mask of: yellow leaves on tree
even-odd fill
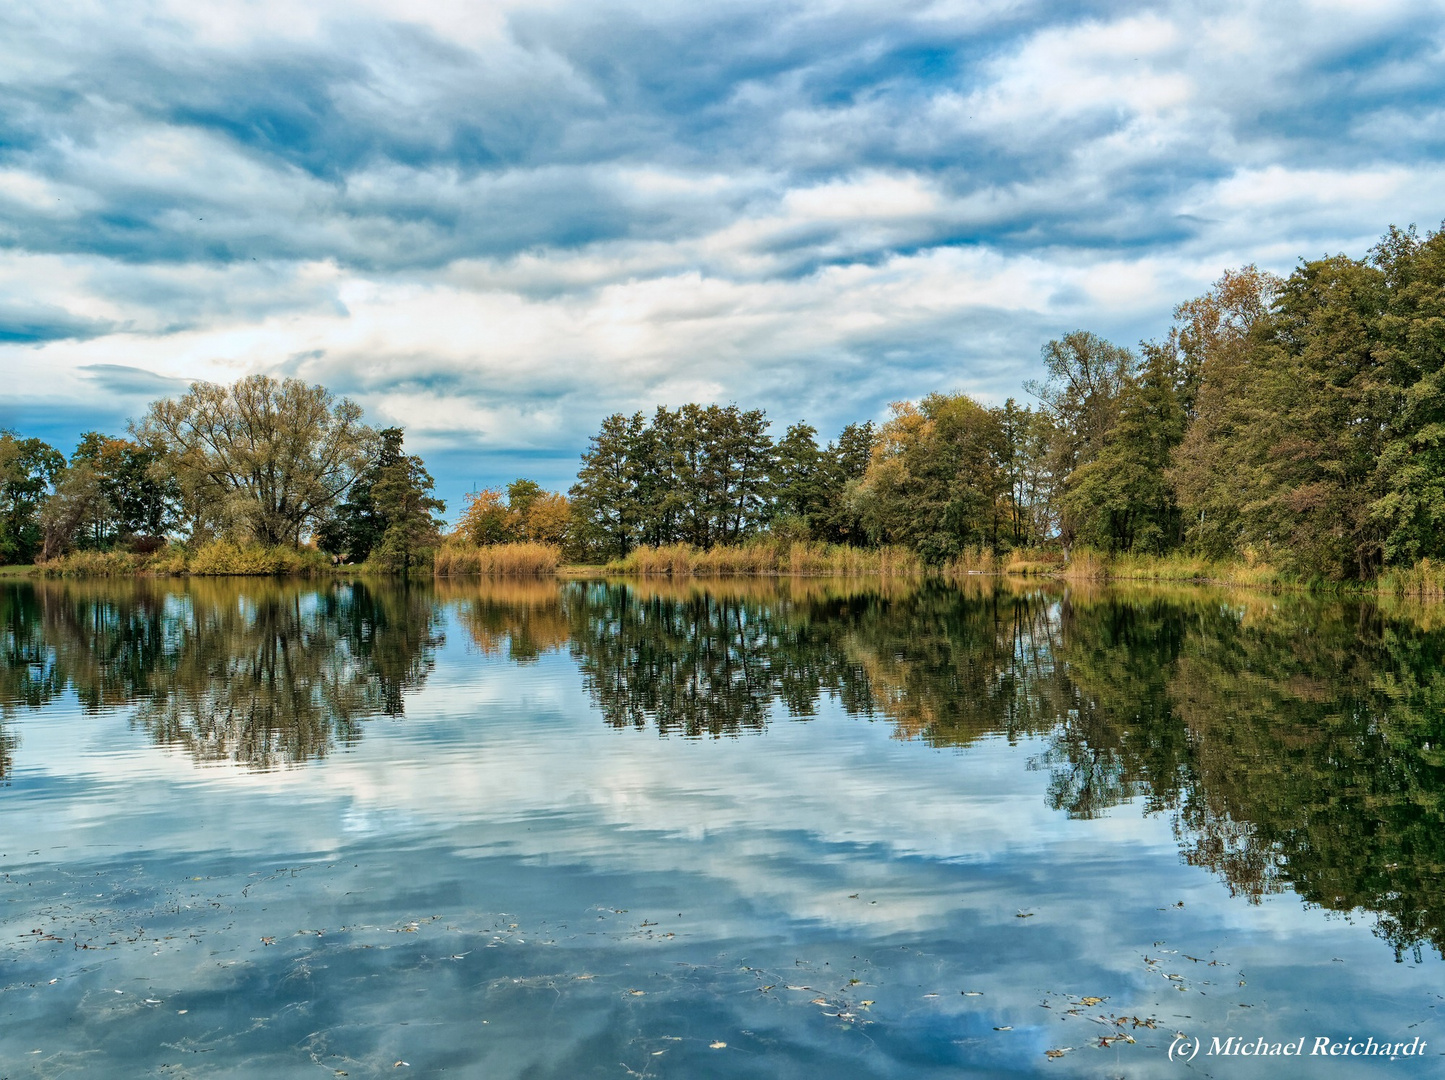
[[[529,542],[562,545],[568,540],[572,516],[570,503],[564,495],[544,491],[531,481],[519,480],[509,485],[506,494],[497,489],[488,489],[465,495],[466,507],[457,526],[457,533],[469,543],[482,546],[506,543]]]

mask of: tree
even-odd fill
[[[405,573],[425,557],[422,553],[438,544],[443,521],[434,515],[445,511],[445,503],[431,495],[434,483],[419,456],[398,455],[378,468],[371,489],[371,498],[378,517],[386,525],[375,555],[383,567]],[[399,429],[386,429],[398,432],[397,445],[400,450]]]
[[[526,498],[520,509],[509,493],[509,506],[515,522],[514,528],[522,539],[532,542],[566,546],[572,541],[572,508],[566,496],[559,493],[543,491],[539,486],[538,492]]]
[[[381,543],[388,525],[387,519],[375,499],[375,488],[385,470],[395,467],[406,458],[403,450],[404,430],[398,427],[389,427],[379,431],[373,459],[348,490],[346,498],[318,528],[316,535],[320,549],[336,556],[345,555],[350,562],[363,563]]]
[[[1041,353],[1048,375],[1042,382],[1033,379],[1025,383],[1026,390],[1038,399],[1049,418],[1054,438],[1050,453],[1050,472],[1056,483],[1053,500],[1058,510],[1058,532],[1066,551],[1074,543],[1081,523],[1062,499],[1075,470],[1095,460],[1103,449],[1105,440],[1117,421],[1122,396],[1135,362],[1132,352],[1081,329],[1045,344]]]
[[[92,431],[83,434],[69,464],[55,482],[55,489],[42,510],[45,531],[44,558],[54,557],[73,545],[84,549],[107,550],[119,544],[148,542],[157,546],[176,522],[180,493],[179,483],[162,464],[163,454],[155,448]]]
[[[0,431],[0,563],[24,563],[33,561],[42,550],[43,528],[40,518],[40,508],[65,466],[65,456],[36,437],[21,438],[11,431]]]
[[[628,417],[618,413],[606,418],[584,454],[576,482],[570,489],[576,520],[584,541],[606,554],[625,556],[637,542],[642,508],[639,489],[645,474],[644,434],[647,424],[640,412]]]
[[[548,492],[535,482],[522,477],[507,485],[505,497],[500,490],[490,489],[466,495],[467,505],[456,530],[467,542],[480,546],[517,542],[532,542],[564,546],[573,540],[573,507],[566,497],[558,493]]]
[[[1445,559],[1445,228],[1420,239],[1412,229],[1392,229],[1372,253],[1372,262],[1383,273],[1388,291],[1387,306],[1379,321],[1375,358],[1389,379],[1394,393],[1373,487],[1377,495],[1369,513],[1381,531],[1385,558],[1391,564],[1408,565],[1421,558]]]
[[[823,454],[816,443],[816,428],[799,422],[790,426],[774,448],[774,460],[771,478],[772,503],[769,515],[769,528],[775,533],[787,532],[807,535],[813,532],[815,522],[824,511],[825,479]]]
[[[179,482],[192,537],[235,533],[261,544],[299,543],[308,529],[318,525],[369,464],[376,435],[361,422],[361,409],[347,399],[336,400],[323,386],[255,374],[227,387],[197,381],[183,397],[153,402],[141,423],[132,427],[139,440],[163,450],[167,464]]]
[[[1254,349],[1256,371],[1244,397],[1249,407],[1232,456],[1253,484],[1241,510],[1244,540],[1269,549],[1278,562],[1301,573],[1335,579],[1368,577],[1379,570],[1384,552],[1379,522],[1371,516],[1372,488],[1394,397],[1375,356],[1379,321],[1387,301],[1385,275],[1360,261],[1337,256],[1302,264],[1283,284],[1265,333]]]
[[[880,430],[868,470],[856,489],[855,497],[862,519],[876,541],[908,545],[932,563],[941,563],[972,547],[999,548],[1007,494],[1001,462],[1005,449],[997,416],[965,395],[932,394],[919,403],[895,402],[892,417]]]
[[[1251,351],[1283,282],[1278,278],[1251,265],[1224,273],[1207,293],[1176,307],[1170,337],[1180,352],[1182,367],[1179,398],[1188,423],[1168,476],[1181,507],[1186,539],[1194,549],[1214,558],[1236,553],[1241,541],[1239,515],[1243,478],[1230,459],[1236,432],[1248,423],[1246,399],[1255,364]]]
[[[1011,548],[1027,547],[1041,542],[1052,533],[1053,509],[1050,504],[1051,478],[1048,459],[1054,433],[1046,413],[1017,405],[1012,397],[1000,408],[993,410],[1000,428],[1002,450],[1000,464],[1007,502],[1006,535]]]
[[[844,427],[836,442],[830,442],[820,455],[818,493],[819,506],[814,518],[810,518],[811,530],[815,538],[835,543],[843,543],[861,546],[867,543],[867,531],[858,513],[854,490],[866,473],[871,458],[876,433],[872,420],[862,424],[852,423]]]
[[[478,546],[486,546],[509,542],[514,539],[509,511],[501,491],[496,489],[485,489],[481,491],[464,494],[466,507],[457,526],[457,531],[468,543]]]
[[[92,541],[87,546],[100,546],[106,539],[105,526],[109,519],[107,504],[97,471],[88,461],[78,460],[62,471],[54,486],[55,490],[43,502],[40,514],[43,537],[41,559],[50,560],[63,554],[77,539]]]
[[[583,457],[583,466],[570,492],[580,540],[606,554],[624,555],[636,544],[688,543],[703,549],[718,543],[735,543],[763,527],[771,512],[773,445],[766,433],[768,422],[760,410],[743,411],[736,407],[688,403],[675,410],[659,405],[650,423],[639,413],[629,418],[618,413],[606,419]]]
[[[1128,379],[1120,397],[1118,418],[1095,459],[1073,470],[1062,503],[1083,540],[1115,552],[1141,550],[1158,553],[1172,548],[1179,540],[1179,516],[1173,492],[1166,476],[1173,450],[1183,437],[1185,418],[1180,398],[1180,360],[1171,340],[1163,344],[1144,344],[1144,367]]]

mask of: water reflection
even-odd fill
[[[404,693],[421,685],[434,665],[434,653],[441,640],[436,599],[429,591],[372,587],[364,583],[335,584],[319,589],[272,581],[244,583],[197,582],[183,588],[150,583],[13,585],[0,593],[0,620],[4,636],[3,702],[7,715],[19,707],[40,708],[69,689],[87,713],[131,706],[133,723],[159,744],[184,747],[198,762],[231,761],[262,770],[322,757],[335,745],[353,742],[365,717],[404,715]]]
[[[960,586],[795,581],[776,583],[449,583],[436,590],[385,585],[197,582],[187,586],[18,584],[0,591],[0,777],[10,775],[17,742],[6,719],[72,691],[86,711],[128,706],[135,725],[159,743],[184,747],[195,759],[269,768],[319,757],[360,737],[366,716],[398,716],[433,668],[445,608],[481,654],[525,665],[551,653],[567,654],[606,724],[693,737],[738,736],[814,716],[827,698],[851,716],[890,723],[898,738],[961,749],[985,737],[1035,738],[1030,767],[1047,772],[1049,805],[1068,816],[1092,818],[1133,799],[1146,812],[1170,815],[1184,860],[1215,872],[1231,891],[1253,900],[1288,888],[1325,910],[1374,912],[1380,934],[1400,950],[1445,946],[1445,638],[1438,610],[1395,607],[1363,599],[1328,601],[1193,591],[1085,590],[978,581]]]
[[[463,623],[483,650],[524,660],[569,647],[600,712],[609,724],[691,735],[730,735],[761,730],[775,715],[806,719],[829,694],[851,715],[888,720],[899,736],[959,748],[985,736],[1045,735],[1048,749],[1031,763],[1050,774],[1049,803],[1070,816],[1093,817],[1135,798],[1146,812],[1171,814],[1185,860],[1216,872],[1231,890],[1253,900],[1288,888],[1327,910],[1376,912],[1380,933],[1399,949],[1445,945],[1445,634],[1431,610],[1385,609],[1373,601],[1238,596],[1196,591],[1080,591],[978,583],[963,589],[934,584],[876,590],[808,582],[724,587],[594,584],[508,595],[488,587],[455,593]]]

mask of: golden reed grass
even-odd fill
[[[450,539],[437,551],[433,566],[434,574],[438,577],[477,575],[500,577],[530,577],[554,575],[561,563],[561,549],[555,545],[527,542],[477,546]]]
[[[862,576],[920,576],[925,568],[917,555],[900,548],[861,549],[846,546],[803,542],[781,543],[763,540],[737,545],[722,545],[706,550],[699,550],[684,544],[656,547],[640,546],[623,558],[608,563],[605,569],[610,573],[645,576],[662,575],[677,577],[789,576],[847,577]]]

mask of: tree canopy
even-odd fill
[[[361,422],[362,410],[348,399],[337,400],[324,386],[254,374],[227,386],[198,382],[182,397],[155,401],[134,431],[139,440],[164,452],[180,486],[182,507],[192,535],[240,533],[261,544],[298,543],[311,526],[315,526],[367,468],[375,443],[375,433]]]

